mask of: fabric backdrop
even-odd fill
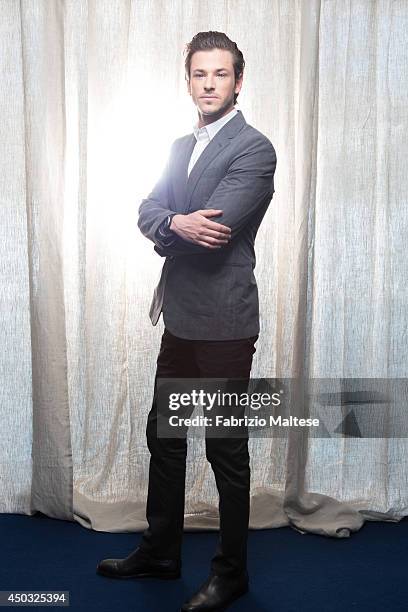
[[[255,377],[390,378],[407,377],[407,210],[408,3],[404,0],[254,0],[249,11],[247,0],[54,0],[9,0],[0,4],[0,147],[1,224],[0,228],[1,384],[0,512],[28,513],[39,511],[53,517],[74,519],[93,529],[114,531],[144,529],[149,454],[145,442],[145,424],[151,402],[154,371],[163,326],[151,327],[147,311],[162,262],[137,229],[137,208],[162,171],[173,139],[190,131],[196,115],[184,81],[183,47],[198,30],[224,30],[245,54],[246,66],[239,106],[248,122],[271,138],[277,153],[276,192],[257,239],[257,277],[260,293],[261,331],[252,372]],[[285,437],[251,439],[252,494],[251,527],[258,528],[290,525],[301,531],[343,537],[360,528],[365,519],[397,520],[408,514],[408,446],[406,437],[313,439],[292,429]],[[217,527],[217,492],[202,440],[193,439],[189,447],[187,477],[186,528]],[[307,395],[300,389],[298,399],[307,406]],[[389,426],[393,416],[381,414]]]

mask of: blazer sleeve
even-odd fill
[[[238,156],[232,162],[225,177],[221,180],[211,196],[201,208],[222,210],[223,214],[213,219],[231,228],[231,241],[236,238],[251,218],[264,203],[267,198],[271,199],[274,192],[274,174],[277,160],[274,148],[266,138],[261,141],[257,140]],[[176,243],[168,247],[154,247],[157,253],[162,256],[181,255],[197,253],[207,254],[216,252],[215,250],[193,244],[178,237]],[[219,250],[229,246],[225,244]]]
[[[139,209],[138,226],[143,235],[155,243],[159,247],[163,246],[157,231],[160,226],[169,214],[176,212],[170,209],[168,193],[169,185],[169,171],[170,161],[174,151],[175,143],[174,141],[164,172],[149,195],[140,204]]]

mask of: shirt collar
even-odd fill
[[[238,110],[234,107],[230,112],[216,121],[209,124],[198,129],[198,122],[193,126],[194,134],[197,141],[199,137],[199,135],[205,133],[208,135],[209,140],[212,140],[218,131],[231,119],[238,113]]]

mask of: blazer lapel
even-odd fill
[[[186,141],[181,150],[181,153],[178,158],[174,163],[175,164],[175,168],[173,176],[173,189],[175,200],[175,208],[179,213],[183,213],[185,209],[185,203],[187,183],[188,176],[187,174],[189,161],[194,148],[196,141],[194,134],[191,134],[190,138],[186,138]]]
[[[178,201],[180,204],[184,202],[184,206],[182,212],[186,213],[189,210],[192,196],[196,186],[202,174],[205,169],[243,128],[247,124],[241,111],[237,111],[239,112],[220,129],[206,147],[195,164],[189,176],[187,178],[188,164],[196,141],[193,133],[192,137],[193,142],[187,141],[184,153],[181,157],[180,162],[180,172],[185,181],[181,180],[180,185],[182,197]]]

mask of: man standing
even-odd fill
[[[147,441],[151,456],[146,514],[148,523],[139,547],[124,559],[106,559],[99,564],[97,572],[108,577],[131,578],[151,576],[170,579],[180,577],[184,507],[187,440],[182,438],[162,438],[157,435],[157,408],[156,385],[158,378],[249,378],[259,327],[258,293],[253,271],[255,266],[254,242],[257,232],[274,192],[275,150],[267,138],[248,124],[235,104],[243,82],[244,59],[236,44],[221,32],[199,32],[187,46],[185,65],[188,90],[198,111],[198,121],[193,134],[177,139],[173,144],[168,164],[161,179],[139,209],[139,228],[144,235],[154,242],[156,252],[166,258],[150,311],[150,317],[154,326],[163,312],[165,328],[157,361],[154,397],[147,425]],[[182,606],[183,611],[207,612],[223,609],[248,590],[247,555],[247,538],[249,515],[250,470],[247,438],[214,438],[206,437],[206,456],[214,471],[219,497],[220,537],[216,553],[211,562],[210,576],[193,597]]]

